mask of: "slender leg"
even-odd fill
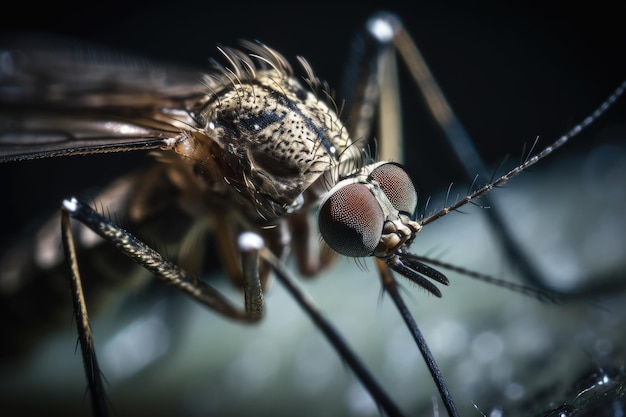
[[[397,283],[387,264],[376,257],[375,261],[385,290],[393,300],[402,318],[409,329],[425,361],[442,399],[449,416],[459,416],[456,407],[445,382],[445,380],[421,332],[406,305],[402,299],[398,289]]]
[[[385,412],[389,416],[402,416],[401,412],[376,381],[346,343],[339,333],[319,312],[310,298],[305,295],[295,284],[289,273],[271,251],[262,246],[262,240],[254,237],[256,235],[246,232],[239,241],[247,243],[241,245],[242,251],[245,255],[244,258],[260,258],[269,263],[276,276],[307,314],[343,359],[355,373],[361,382],[376,402]],[[249,262],[254,263],[251,259]]]
[[[241,311],[232,306],[219,292],[207,284],[192,277],[124,230],[79,201],[73,199],[64,202],[62,212],[63,240],[71,273],[72,292],[79,332],[79,337],[95,415],[102,416],[107,415],[104,390],[89,326],[87,310],[82,290],[70,224],[70,217],[75,218],[107,240],[125,254],[152,272],[162,280],[186,293],[194,299],[228,317],[242,321],[253,322],[261,319],[263,311],[263,294],[258,277],[260,258],[267,262],[280,280],[285,286],[355,373],[380,407],[390,416],[402,416],[401,412],[375,380],[333,327],[317,310],[312,303],[294,284],[278,258],[267,248],[263,248],[263,239],[252,233],[244,233],[238,241],[242,254],[242,270],[244,279],[245,310]]]
[[[396,53],[400,57],[408,69],[431,114],[439,125],[469,181],[473,181],[477,176],[486,180],[492,177],[461,122],[456,116],[428,67],[418,48],[397,17],[387,13],[382,13],[370,18],[367,29],[355,43],[354,54],[349,61],[353,64],[347,70],[342,91],[345,97],[354,97],[347,105],[348,120],[353,120],[351,128],[356,137],[370,137],[375,115],[378,119],[380,133],[377,148],[378,159],[402,161],[402,138],[400,109],[398,104],[400,100],[395,67]],[[522,274],[534,286],[544,286],[541,274],[515,240],[497,205],[490,202],[490,198],[487,194],[483,199],[485,205],[491,208],[485,211],[510,261],[517,266]]]
[[[120,251],[151,272],[163,281],[175,287],[204,305],[228,317],[245,322],[255,322],[261,318],[259,312],[263,310],[263,301],[260,285],[253,281],[258,280],[258,275],[244,278],[249,282],[247,286],[253,293],[245,293],[246,302],[250,309],[242,310],[237,308],[217,290],[204,282],[190,275],[166,259],[160,254],[136,238],[128,232],[110,221],[96,212],[88,206],[77,200],[73,199],[64,201],[64,209],[70,217],[77,219],[116,247]]]
[[[352,120],[351,131],[355,137],[370,137],[376,114],[382,141],[376,144],[377,159],[401,161],[402,153],[402,127],[399,90],[395,65],[396,56],[395,51],[398,46],[402,46],[404,33],[399,21],[387,14],[376,16],[369,20],[366,33],[355,42],[358,47],[350,62],[354,63],[354,67],[348,69],[344,83],[344,96],[354,98],[347,103],[348,115],[346,120]],[[449,416],[458,416],[457,411],[442,374],[417,325],[397,291],[397,284],[388,266],[381,260],[375,259],[384,288],[396,305],[419,349],[436,384]],[[418,60],[418,64],[425,66],[419,55],[408,59]],[[421,89],[424,85],[418,82]],[[353,92],[347,94],[348,89]]]
[[[99,368],[96,356],[91,329],[89,323],[87,310],[77,261],[74,241],[72,233],[69,214],[67,210],[62,210],[61,216],[62,226],[62,240],[69,271],[70,273],[70,290],[72,298],[74,310],[74,316],[76,321],[86,377],[88,382],[88,389],[91,397],[92,407],[95,416],[99,417],[108,416],[108,411],[102,378]]]
[[[74,199],[64,201],[62,212],[62,239],[68,267],[70,271],[70,285],[84,366],[94,415],[99,416],[109,415],[100,369],[98,365],[83,292],[74,242],[71,230],[70,217],[79,221],[105,239],[123,253],[153,273],[160,279],[177,288],[202,304],[230,318],[244,322],[253,323],[262,318],[264,306],[261,286],[258,273],[258,263],[250,263],[250,257],[245,258],[243,263],[245,309],[241,310],[235,307],[215,289],[207,284],[188,274],[126,231],[99,214],[88,206]]]

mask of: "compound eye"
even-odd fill
[[[408,215],[412,217],[416,211],[417,203],[417,193],[411,179],[406,171],[401,165],[394,163],[385,163],[377,167],[371,172],[370,176],[377,181],[380,187],[394,208],[400,212]]]
[[[340,188],[326,200],[320,208],[319,219],[319,227],[321,235],[331,248],[342,255],[353,257],[364,257],[372,255],[377,246],[382,235],[384,216],[381,206],[366,186],[358,184],[350,184]]]

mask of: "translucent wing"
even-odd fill
[[[73,41],[30,36],[6,41],[0,46],[0,162],[70,155],[160,148],[165,145],[165,140],[179,137],[195,123],[188,113],[190,106],[209,92],[211,80],[200,72],[159,64]]]

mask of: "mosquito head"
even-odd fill
[[[375,256],[385,261],[391,268],[440,298],[441,292],[426,277],[447,285],[448,281],[444,275],[425,265],[408,252],[408,248],[422,226],[415,220],[417,201],[417,193],[409,175],[401,165],[389,162],[379,162],[365,167],[355,175],[341,181],[328,191],[322,200],[319,213],[319,229],[324,240],[335,251],[345,256],[354,257],[362,257]]]
[[[396,249],[412,241],[420,226],[413,218],[416,209],[417,195],[412,182],[403,167],[394,163],[383,162],[366,166],[356,174],[337,183],[322,199],[319,216],[319,226],[322,237],[331,248],[342,255],[353,257],[375,256],[385,258],[392,256]]]

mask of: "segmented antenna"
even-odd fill
[[[492,189],[502,185],[514,177],[546,157],[565,144],[572,138],[589,126],[610,108],[624,92],[626,89],[626,81],[624,81],[603,103],[580,123],[576,125],[565,134],[560,137],[554,142],[535,155],[528,158],[525,162],[514,168],[507,173],[472,193],[431,215],[424,218],[419,222],[422,226],[433,222],[455,210],[490,192]]]

